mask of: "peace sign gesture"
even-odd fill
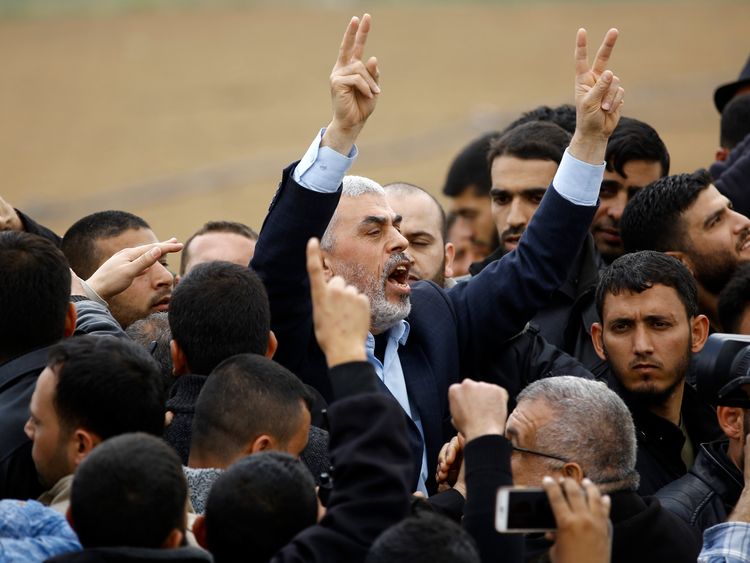
[[[364,50],[371,25],[371,16],[365,13],[361,20],[354,16],[350,21],[342,40],[337,60],[330,76],[330,83],[333,111],[333,118],[323,138],[322,145],[331,147],[343,154],[348,154],[364,124],[374,110],[380,90],[378,83],[379,74],[376,57],[371,57],[363,63]]]

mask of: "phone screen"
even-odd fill
[[[541,489],[515,488],[500,489],[498,496],[497,517],[498,530],[508,532],[533,532],[551,530],[556,529],[556,523],[545,491]]]

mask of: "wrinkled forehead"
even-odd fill
[[[353,228],[365,221],[369,217],[383,217],[393,220],[397,215],[387,202],[385,195],[374,193],[368,193],[357,196],[349,196],[343,195],[340,200],[335,212],[335,228]]]

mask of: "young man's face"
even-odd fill
[[[75,463],[71,453],[72,443],[71,432],[61,427],[59,418],[54,406],[54,400],[57,384],[57,377],[55,373],[50,367],[46,367],[37,380],[36,386],[30,402],[30,415],[25,425],[24,430],[28,437],[33,441],[32,456],[40,481],[47,488],[53,487],[58,480],[67,475],[72,474],[75,469]]]
[[[124,291],[109,299],[110,310],[117,321],[125,328],[134,322],[155,312],[163,312],[168,310],[174,279],[172,273],[167,269],[166,256],[162,258],[135,278],[132,284]],[[130,229],[116,236],[95,241],[97,255],[102,257],[102,263],[117,252],[123,249],[158,242],[154,233],[149,229]]]
[[[609,263],[624,254],[623,242],[620,236],[620,221],[624,208],[631,197],[639,190],[662,176],[662,170],[661,163],[657,161],[634,160],[626,163],[623,167],[624,176],[613,170],[605,170],[599,194],[600,204],[592,221],[591,232],[599,252],[605,261]]]
[[[674,288],[656,283],[650,288],[638,293],[625,290],[616,295],[607,294],[604,300],[601,324],[595,323],[592,328],[592,338],[597,352],[602,358],[608,360],[613,372],[626,390],[643,398],[647,403],[661,405],[678,390],[684,381],[692,354],[701,350],[707,336],[707,322],[702,315],[688,319],[685,307]]]
[[[491,167],[492,187],[490,193],[492,201],[492,215],[500,240],[500,244],[507,253],[516,248],[521,236],[539,205],[558,168],[558,164],[552,160],[522,159],[504,154],[494,159]]]
[[[471,253],[476,261],[482,260],[495,249],[495,228],[491,211],[491,201],[489,195],[478,193],[471,184],[465,188],[460,194],[450,199],[449,212],[457,216],[455,222],[458,230],[468,230],[471,244]]]
[[[718,191],[715,186],[711,185],[702,191],[694,203],[683,212],[681,216],[685,233],[685,247],[683,251],[689,266],[699,284],[710,293],[716,295],[723,289],[740,263],[750,260],[750,219],[732,210],[730,201]]]

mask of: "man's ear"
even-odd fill
[[[574,462],[566,462],[561,471],[564,476],[573,479],[580,484],[585,476],[583,470],[578,463]]]
[[[265,354],[265,357],[272,359],[276,351],[278,344],[278,342],[274,332],[270,329],[269,334],[267,350]]]
[[[726,161],[729,156],[730,152],[730,150],[724,147],[719,147],[716,151],[715,156],[715,160],[718,161]]]
[[[666,251],[664,253],[677,259],[690,271],[691,275],[695,276],[694,270],[694,266],[692,261],[689,255],[682,251]]]
[[[74,451],[72,452],[74,465],[77,468],[80,464],[95,447],[101,443],[101,438],[96,434],[82,428],[78,428],[73,431],[73,443]]]
[[[332,268],[331,269],[330,259],[328,255],[325,251],[321,250],[323,269],[324,276],[326,281],[329,281],[334,275]]]
[[[701,351],[708,337],[710,323],[706,315],[700,314],[691,319],[691,326],[692,340],[691,351],[695,354]]]
[[[77,314],[74,303],[70,302],[69,301],[66,315],[64,327],[64,337],[69,337],[73,335],[75,331],[76,324],[77,318]]]
[[[183,350],[173,338],[170,342],[170,352],[173,368],[173,375],[176,377],[189,373],[189,368]]]
[[[719,425],[726,436],[730,438],[738,441],[742,440],[744,431],[743,427],[744,413],[743,409],[738,407],[718,406],[716,409],[717,418]]]
[[[444,278],[452,278],[454,274],[453,264],[455,257],[455,244],[449,242],[444,245],[445,264],[444,273]]]
[[[249,455],[262,452],[276,449],[276,444],[272,437],[266,434],[262,434],[254,439],[245,449],[245,454]]]
[[[603,328],[601,324],[597,322],[592,323],[591,330],[591,336],[593,345],[596,353],[603,361],[608,359],[606,351],[603,344]]]
[[[198,544],[203,548],[207,550],[208,548],[206,530],[206,524],[204,515],[198,515],[193,523],[192,531]]]

